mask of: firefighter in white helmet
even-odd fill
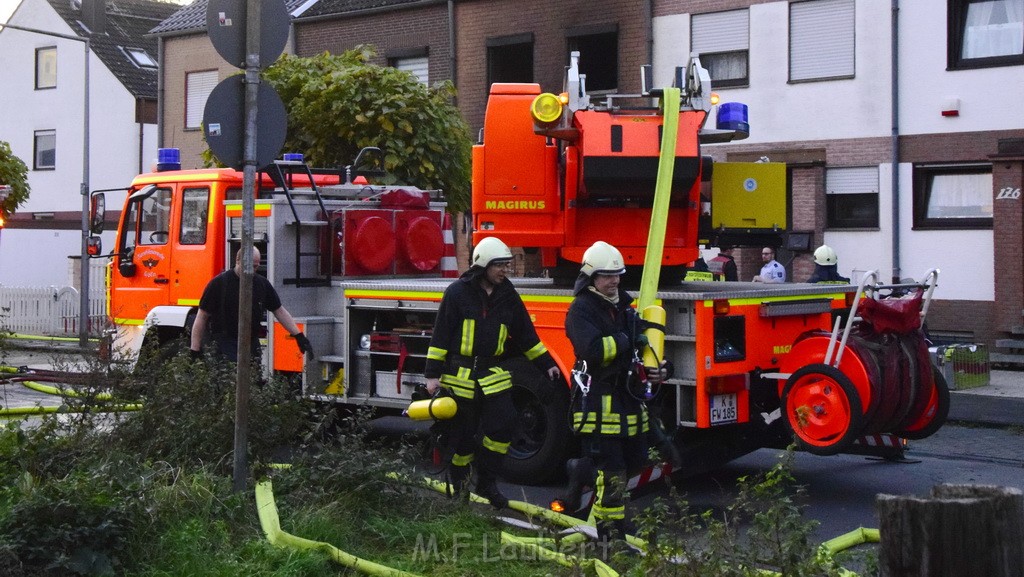
[[[508,500],[498,489],[496,479],[500,466],[512,440],[516,415],[511,393],[513,376],[499,364],[516,350],[533,362],[553,380],[560,377],[560,372],[551,355],[539,338],[521,298],[506,275],[512,261],[511,250],[496,237],[487,237],[474,248],[470,268],[446,289],[440,304],[430,343],[424,372],[428,391],[433,394],[442,388],[455,399],[458,407],[449,436],[449,480],[456,495],[467,495],[472,463],[477,472],[476,493],[489,500],[495,508],[506,508]],[[477,442],[478,430],[484,436]]]
[[[849,284],[850,279],[842,276],[838,273],[837,266],[838,261],[836,252],[829,246],[823,244],[814,251],[815,270],[807,281],[809,283],[818,283]]]
[[[567,335],[573,346],[576,358],[573,374],[573,429],[581,436],[584,459],[591,458],[596,469],[594,514],[601,539],[622,538],[633,532],[625,514],[625,488],[629,475],[640,471],[647,463],[649,422],[644,400],[640,355],[646,342],[643,332],[650,324],[641,319],[631,304],[633,299],[620,285],[620,278],[626,271],[621,252],[606,242],[598,241],[586,250],[574,291],[575,297],[568,311],[565,323]],[[656,384],[668,377],[668,371],[663,361],[662,367],[649,373],[646,379]],[[580,466],[575,461],[570,467]]]

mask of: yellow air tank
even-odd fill
[[[412,402],[404,413],[413,420],[443,420],[452,418],[457,413],[457,408],[456,401],[450,397],[433,397],[435,398],[421,400]]]
[[[644,332],[649,342],[649,347],[645,348],[643,355],[643,363],[645,367],[655,368],[660,367],[661,361],[664,357],[664,346],[665,334],[663,328],[651,327],[644,330]],[[641,313],[641,318],[664,327],[666,320],[666,312],[662,307],[655,305],[650,305],[643,309]]]

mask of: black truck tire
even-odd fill
[[[564,475],[564,465],[573,444],[568,421],[569,390],[563,380],[551,381],[534,364],[519,356],[505,362],[501,365],[512,374],[513,388],[511,392],[517,413],[515,434],[502,466],[502,476],[509,481],[522,484],[537,485]]]

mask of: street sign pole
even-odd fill
[[[254,267],[253,260],[253,243],[256,165],[259,75],[260,71],[260,45],[261,1],[247,2],[246,32],[245,98],[243,194],[241,258],[242,272],[240,281],[239,304],[238,358],[236,381],[236,401],[235,416],[233,489],[236,493],[245,490],[248,473],[247,446],[248,430],[248,416],[252,362],[251,336],[252,332],[252,291]]]

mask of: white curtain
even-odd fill
[[[1010,55],[1018,55],[1024,53],[1024,0],[994,0],[983,2],[973,2],[968,5],[962,52],[962,58],[979,58]]]
[[[972,218],[992,216],[992,174],[950,174],[933,176],[927,210],[927,218]]]

